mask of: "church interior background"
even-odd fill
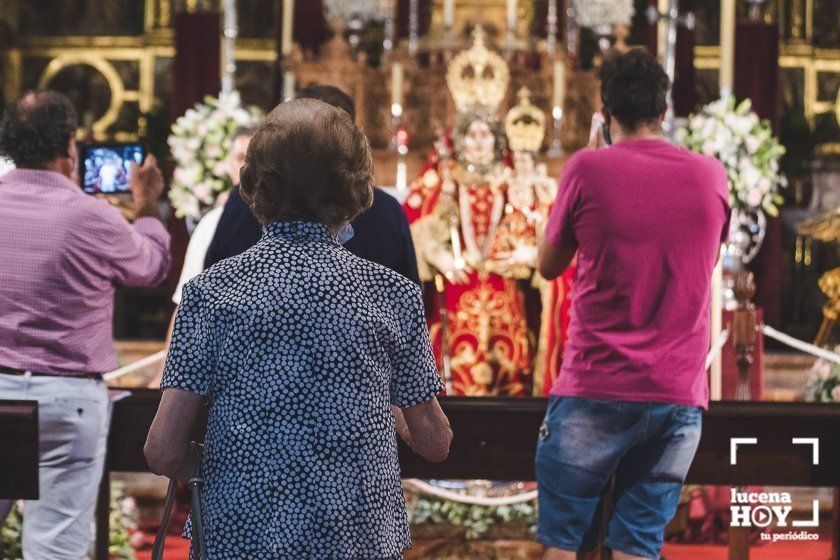
[[[539,396],[562,354],[563,324],[546,326],[546,310],[568,315],[569,278],[547,287],[536,280],[532,254],[524,250],[515,267],[492,258],[539,236],[537,216],[547,211],[567,155],[586,145],[591,114],[599,108],[597,68],[609,49],[648,48],[674,64],[673,126],[686,126],[720,96],[722,71],[729,65],[735,77],[730,89],[739,101],[747,98],[786,151],[779,164],[787,182],[760,225],[760,234],[745,251],[758,250],[744,266],[754,273],[757,317],[773,330],[754,343],[748,379],[739,379],[734,342],[723,343],[720,397],[752,399],[840,401],[840,369],[771,336],[774,331],[830,349],[837,340],[832,328],[840,313],[840,223],[835,216],[840,204],[840,2],[836,0],[659,0],[617,0],[600,26],[585,21],[587,3],[570,0],[97,0],[0,0],[0,81],[5,102],[32,88],[51,88],[69,95],[81,117],[80,137],[93,141],[142,140],[175,177],[166,209],[176,265],[182,260],[191,229],[226,187],[204,197],[178,190],[178,149],[170,138],[174,121],[207,96],[237,92],[242,105],[254,114],[267,111],[298,88],[316,82],[337,85],[352,95],[375,153],[376,182],[403,200],[418,250],[422,278],[426,281],[433,342],[450,391],[466,396]],[[529,482],[498,487],[484,480],[435,486],[420,483],[407,489],[417,544],[410,558],[538,558],[530,529],[535,513],[532,499],[495,507],[449,498],[453,495],[529,495]],[[142,361],[160,350],[172,308],[170,298],[179,274],[179,263],[165,284],[153,289],[119,289],[114,329],[124,365]],[[151,475],[112,474],[111,558],[148,558],[149,531],[158,515],[164,485]],[[681,515],[670,534],[666,558],[725,558],[729,540],[715,505],[717,491],[688,486]],[[457,290],[434,271],[440,246],[482,273]],[[757,546],[753,558],[805,558],[830,554],[832,535],[792,552]],[[476,196],[470,216],[453,225],[447,196],[452,183]],[[464,159],[465,139],[476,125],[495,139],[488,152]],[[123,387],[144,386],[160,366],[153,359],[114,382]],[[734,9],[738,23],[734,43],[721,44],[723,9]],[[834,498],[829,488],[796,494],[804,504],[816,495],[829,511]],[[675,40],[667,40],[667,19],[652,16],[674,8]],[[459,129],[457,118],[479,108],[483,113]],[[2,534],[14,537],[13,518]],[[3,558],[18,558],[7,546]]]

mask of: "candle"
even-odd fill
[[[454,23],[454,16],[455,0],[444,0],[443,19],[444,23],[444,27],[448,29],[452,28]]]
[[[396,187],[397,191],[403,191],[407,190],[407,165],[404,156],[400,156],[398,160],[397,166]]]
[[[283,77],[283,100],[287,101],[295,98],[295,74],[290,71],[285,71]]]
[[[419,30],[419,21],[418,0],[409,0],[409,28],[408,32],[409,36],[409,52],[412,57],[417,55]]]
[[[283,56],[287,56],[291,54],[293,41],[294,0],[283,0],[282,24],[281,37],[281,51]]]
[[[517,0],[507,0],[507,26],[509,31],[515,30],[517,18]]]
[[[563,60],[555,60],[553,70],[554,70],[553,75],[554,80],[553,85],[553,107],[558,107],[562,109],[565,97],[565,89],[566,85],[565,80],[565,66]]]
[[[660,60],[665,56],[665,49],[667,49],[668,39],[668,20],[662,17],[662,16],[670,13],[670,0],[657,0],[656,5],[656,11],[659,12],[660,17],[656,20],[656,53]]]
[[[734,66],[735,30],[735,21],[736,7],[735,0],[721,0],[720,39],[720,69],[719,82],[721,97],[725,97],[733,93]]]
[[[391,88],[391,93],[392,107],[396,108],[398,105],[401,109],[403,102],[403,87],[404,73],[402,64],[398,62],[392,63]]]
[[[547,40],[546,47],[549,57],[553,57],[556,51],[557,29],[558,20],[557,7],[557,0],[548,0],[547,17],[546,32],[547,30]]]

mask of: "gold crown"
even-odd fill
[[[457,110],[462,113],[471,111],[494,112],[505,97],[509,81],[509,69],[503,58],[486,47],[483,28],[477,25],[473,35],[473,43],[470,49],[462,51],[455,56],[449,64],[446,77],[448,86],[454,99]]]
[[[517,105],[510,109],[505,118],[505,128],[510,148],[515,151],[529,151],[536,152],[540,150],[544,138],[546,118],[545,113],[531,103],[530,92],[527,87],[522,87],[517,94],[519,101]]]

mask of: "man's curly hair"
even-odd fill
[[[655,58],[642,49],[633,49],[625,53],[614,53],[607,57],[602,66],[600,72],[602,101],[616,119],[632,133],[641,125],[656,121],[666,111],[666,96],[670,84],[667,74]]]
[[[22,98],[7,105],[0,123],[0,152],[10,158],[18,168],[40,169],[56,158],[68,156],[68,145],[77,128],[77,117],[75,109],[67,97],[59,93],[51,91],[33,91],[25,94]]]
[[[373,164],[368,140],[345,111],[315,99],[294,99],[280,104],[268,115],[249,144],[245,164],[241,171],[241,192],[251,203],[252,211],[261,223],[266,224],[277,221],[317,221],[335,228],[351,221],[373,203]]]

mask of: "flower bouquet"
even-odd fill
[[[810,371],[806,392],[807,400],[814,402],[840,402],[840,365],[830,363],[822,359],[818,359]],[[840,351],[840,345],[833,350],[836,352]]]
[[[769,121],[760,119],[751,109],[751,103],[748,98],[736,106],[734,97],[730,96],[705,105],[700,113],[691,115],[688,120],[688,126],[677,130],[677,142],[688,149],[719,159],[727,170],[730,194],[730,203],[733,208],[741,210],[762,210],[772,216],[778,216],[778,206],[784,201],[778,189],[787,186],[787,179],[779,172],[779,160],[786,150],[774,136]]]
[[[230,93],[223,93],[217,98],[209,96],[189,110],[173,124],[168,141],[176,165],[169,193],[169,198],[177,216],[197,220],[220,201],[221,196],[229,191],[232,186],[228,168],[228,157],[231,144],[231,136],[239,126],[254,126],[263,116],[259,108],[243,108],[239,93],[235,91]]]

